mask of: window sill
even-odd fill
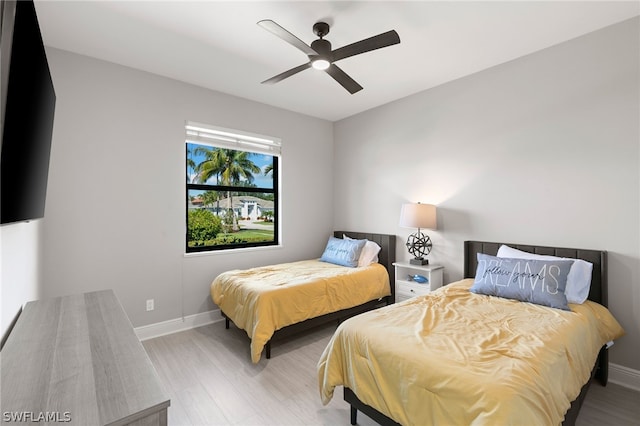
[[[284,248],[282,244],[278,244],[278,245],[258,247],[247,247],[241,248],[220,250],[204,251],[200,252],[184,253],[182,257],[189,258],[194,257],[228,255],[240,253],[252,252],[256,251],[275,250]]]

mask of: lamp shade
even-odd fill
[[[425,229],[436,229],[436,207],[430,204],[412,203],[402,204],[399,224],[401,227]]]

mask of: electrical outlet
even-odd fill
[[[153,311],[154,309],[154,299],[148,299],[146,302],[146,310],[149,311]]]

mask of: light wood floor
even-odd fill
[[[342,389],[338,388],[329,406],[322,406],[319,395],[316,373],[316,364],[335,328],[329,326],[273,344],[271,360],[262,359],[257,365],[250,362],[249,341],[245,333],[232,325],[228,331],[224,327],[224,321],[210,325],[149,340],[143,343],[171,399],[169,412],[169,426],[191,425],[349,425],[349,406],[342,398]],[[640,425],[640,393],[611,383],[604,387],[594,383],[591,387],[578,418],[577,426]],[[377,424],[360,412],[357,423],[364,426]]]

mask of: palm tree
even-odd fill
[[[195,161],[191,158],[192,152],[192,150],[189,146],[187,149],[187,181],[188,183],[192,183],[194,178],[190,178],[189,171],[190,170],[194,170],[195,173],[195,170],[196,166]]]
[[[224,169],[221,175],[223,185],[237,185],[243,177],[247,183],[251,184],[254,179],[253,173],[258,173],[262,170],[258,166],[249,159],[250,152],[240,151],[225,149],[225,164]],[[234,232],[239,230],[236,217],[233,213],[233,221],[232,228]],[[232,211],[233,200],[232,193],[228,190],[229,208]]]
[[[273,163],[271,163],[267,165],[264,170],[263,173],[264,176],[268,176],[269,174],[273,172]]]
[[[217,191],[207,191],[202,194],[203,204],[206,206],[211,206],[213,205],[215,201],[219,201],[219,199]]]
[[[197,155],[204,155],[205,160],[194,167],[196,174],[193,179],[197,183],[206,183],[211,177],[215,176],[216,180],[216,184],[219,184],[219,179],[224,167],[225,160],[221,154],[220,149],[211,147],[199,146],[193,151]],[[216,201],[216,215],[219,215],[220,210],[219,197]]]
[[[205,160],[195,166],[194,169],[196,173],[194,180],[198,183],[206,183],[211,177],[216,176],[216,184],[219,184],[219,177],[223,170],[226,159],[223,154],[224,150],[216,148],[203,146],[199,146],[193,151],[197,155],[204,155]]]
[[[252,183],[254,179],[254,173],[258,173],[261,171],[259,167],[249,159],[250,153],[245,151],[240,151],[229,149],[201,147],[196,148],[196,153],[200,153],[205,156],[205,160],[196,166],[197,182],[204,183],[215,175],[216,179],[216,183],[228,186],[239,184],[243,178],[246,183]],[[232,210],[233,202],[232,192],[227,190],[228,208],[232,214],[232,229],[234,232],[239,230],[236,217]]]

